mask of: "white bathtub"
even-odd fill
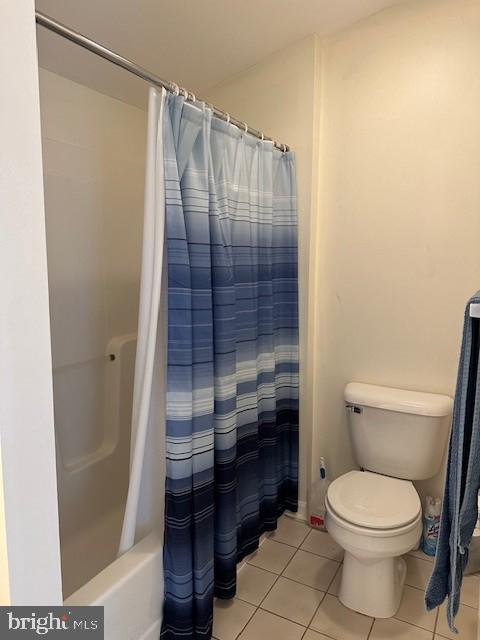
[[[86,584],[74,593],[65,601],[65,605],[100,605],[105,607],[105,640],[158,640],[160,631],[164,584],[163,579],[162,536],[154,531],[125,554],[116,560]]]

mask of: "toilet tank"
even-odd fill
[[[359,383],[349,383],[345,388],[344,396],[348,413],[349,431],[355,457],[359,466],[367,470],[398,478],[413,480],[422,480],[432,477],[439,471],[450,430],[453,401],[449,396],[405,390]]]

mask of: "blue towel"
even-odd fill
[[[480,484],[480,381],[478,376],[480,319],[470,317],[470,304],[480,304],[480,290],[467,303],[464,319],[464,327],[456,391],[443,505],[437,551],[432,575],[427,588],[425,601],[428,611],[439,606],[448,595],[447,615],[448,623],[452,631],[457,632],[454,626],[454,620],[459,608],[460,592],[464,570],[467,564],[469,547],[478,515],[477,497]]]

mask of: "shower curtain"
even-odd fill
[[[157,215],[165,215],[168,274],[168,340],[166,410],[166,463],[164,555],[165,597],[161,637],[166,640],[209,640],[212,632],[213,597],[233,598],[236,588],[236,563],[257,548],[261,533],[276,528],[277,519],[285,509],[297,510],[298,460],[298,334],[297,233],[294,160],[292,154],[279,152],[271,142],[258,140],[231,125],[216,118],[204,103],[187,103],[182,97],[150,90],[157,96],[150,106],[161,98],[161,134],[155,139],[163,154],[163,167],[156,166],[157,206]],[[145,439],[138,435],[145,426],[141,424],[132,447],[145,451]],[[142,292],[155,279],[142,272]],[[145,403],[156,401],[155,393],[144,392]],[[151,306],[150,323],[155,322],[156,304]],[[157,326],[149,332],[143,327],[143,334],[155,335]],[[147,349],[140,356],[147,359]]]

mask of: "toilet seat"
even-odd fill
[[[387,534],[393,530],[402,530],[409,529],[410,525],[415,526],[421,514],[421,505],[419,497],[412,483],[408,481],[366,471],[351,471],[336,479],[329,487],[327,494],[327,505],[336,517],[355,528],[371,530],[378,535]]]

